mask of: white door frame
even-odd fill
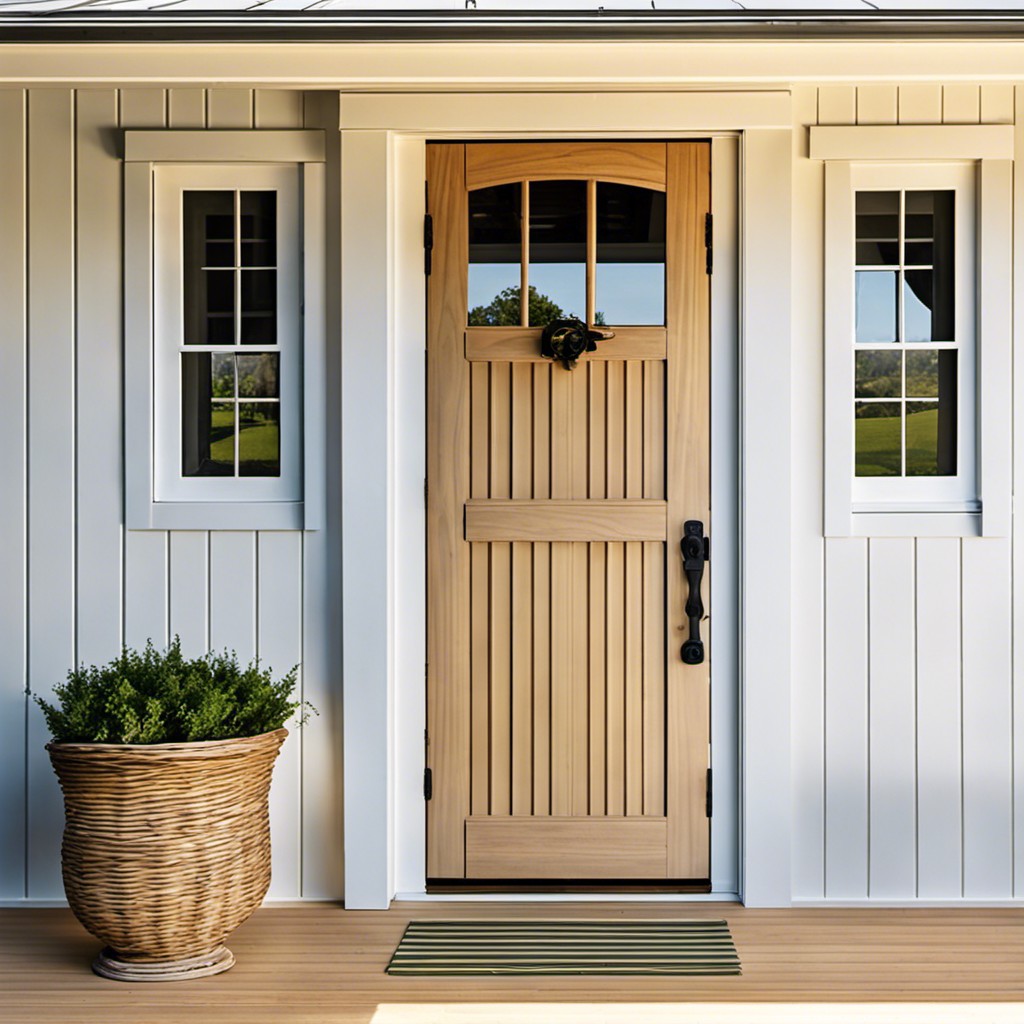
[[[754,126],[737,125],[737,93],[716,112],[716,94],[690,95],[674,108],[661,93],[646,117],[643,101],[630,104],[636,123],[580,131],[561,95],[548,108],[559,123],[529,127],[514,124],[515,96],[488,106],[499,113],[493,130],[481,125],[481,96],[447,97],[445,126],[435,112],[425,130],[391,129],[397,110],[390,95],[370,110],[343,98],[341,190],[342,414],[345,844],[345,903],[349,909],[385,909],[396,893],[408,898],[424,893],[425,811],[422,790],[425,714],[425,546],[424,542],[425,302],[422,241],[424,161],[426,139],[480,138],[712,137],[716,265],[712,293],[712,539],[714,564],[712,603],[712,765],[715,777],[715,813],[712,820],[712,895],[764,906],[789,903],[789,660],[789,370],[791,129],[781,127],[777,102],[766,115],[763,93],[751,108]],[[745,323],[756,324],[756,344],[746,345]],[[684,124],[701,112],[708,129]]]

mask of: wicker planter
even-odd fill
[[[47,748],[64,794],[66,819],[62,850],[63,882],[72,911],[87,930],[107,945],[92,966],[98,974],[119,980],[146,981],[176,980],[215,974],[230,968],[235,960],[222,941],[260,905],[270,883],[270,848],[268,796],[273,764],[288,730],[281,729],[255,737],[207,742],[143,745],[50,743]]]

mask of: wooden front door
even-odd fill
[[[709,762],[709,674],[707,661],[684,665],[680,646],[689,638],[688,583],[679,548],[686,520],[709,520],[709,297],[705,233],[710,194],[710,146],[703,142],[432,144],[427,147],[428,204],[434,234],[428,290],[428,673],[428,878],[439,880],[706,880],[709,876],[707,773]],[[615,334],[569,369],[541,355],[542,328],[553,318],[572,315]]]

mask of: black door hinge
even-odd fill
[[[425,768],[424,773],[424,779],[423,788],[425,801],[428,801],[432,799],[432,769],[428,768]]]
[[[424,217],[424,230],[423,234],[424,254],[424,274],[430,276],[432,268],[433,228],[433,224],[432,215],[428,213]]]
[[[707,769],[706,790],[706,817],[712,818],[713,804],[712,769]]]
[[[709,211],[705,216],[705,236],[706,258],[706,273],[711,276],[713,268],[713,246],[712,242],[713,236],[713,224],[712,215]]]

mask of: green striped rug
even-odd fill
[[[568,921],[462,921],[417,921],[409,924],[386,970],[392,975],[498,975],[502,974],[673,975],[740,975],[739,959],[725,920],[648,921],[594,920]]]

